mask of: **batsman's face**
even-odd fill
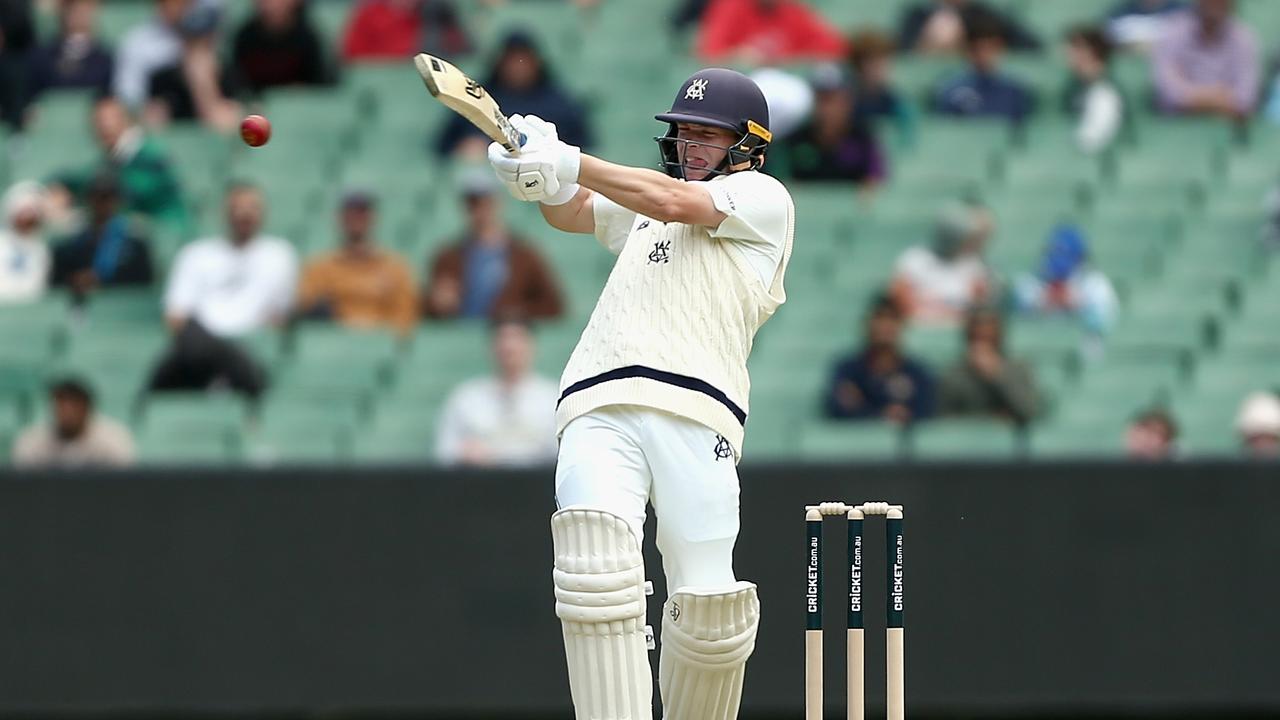
[[[680,123],[677,127],[677,137],[687,142],[679,143],[680,162],[685,166],[686,179],[693,181],[708,179],[711,171],[718,167],[727,155],[728,147],[739,139],[734,132],[721,128],[703,125]]]

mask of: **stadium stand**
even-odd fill
[[[1259,118],[1235,133],[1223,122],[1162,117],[1151,111],[1146,62],[1120,57],[1114,75],[1131,100],[1132,125],[1115,147],[1097,158],[1077,153],[1057,101],[1066,72],[1054,52],[1011,58],[1008,70],[1038,89],[1041,107],[1025,126],[921,117],[914,146],[893,151],[891,181],[870,199],[857,199],[851,188],[793,183],[798,231],[788,282],[789,301],[762,332],[750,364],[754,379],[747,461],[784,457],[901,459],[1119,456],[1124,426],[1135,412],[1154,403],[1171,407],[1181,422],[1187,453],[1231,453],[1233,414],[1244,393],[1280,385],[1280,281],[1273,257],[1257,240],[1263,221],[1262,197],[1280,176],[1280,132]],[[131,421],[144,461],[160,463],[376,462],[426,460],[431,454],[436,413],[447,390],[489,363],[483,325],[425,324],[410,339],[305,325],[278,339],[266,336],[252,345],[271,371],[273,385],[259,408],[216,393],[152,398],[141,395],[151,365],[166,341],[158,290],[102,293],[84,310],[57,293],[33,305],[0,306],[0,461],[17,429],[42,414],[42,381],[70,369],[92,380],[105,412]],[[820,419],[819,400],[832,360],[853,345],[865,300],[884,283],[901,249],[928,239],[935,210],[944,198],[977,196],[994,210],[999,227],[988,257],[1005,278],[1034,268],[1047,228],[1066,218],[1080,223],[1090,238],[1095,263],[1118,284],[1124,307],[1099,359],[1086,351],[1080,331],[1063,321],[1015,320],[1009,330],[1013,351],[1034,365],[1052,412],[1025,432],[991,422],[938,421],[905,431],[887,424],[837,424]],[[346,67],[333,88],[273,91],[261,103],[276,128],[272,143],[256,151],[199,127],[172,127],[157,134],[181,178],[199,235],[218,231],[222,222],[221,190],[230,179],[251,178],[269,196],[268,230],[294,242],[303,257],[333,247],[335,200],[344,186],[371,187],[381,200],[380,236],[421,272],[432,253],[462,225],[449,168],[427,151],[443,117],[407,64]],[[551,2],[462,3],[464,19],[481,48],[463,66],[484,66],[487,50],[511,27],[520,26],[540,37],[561,81],[588,101],[602,157],[645,166],[655,162],[653,113],[693,66],[683,39],[637,42],[629,35],[674,3],[608,0],[589,10]],[[607,276],[611,258],[588,239],[564,237],[535,220],[536,210],[510,201],[507,214],[554,265],[570,300],[567,319],[540,327],[538,369],[556,375]],[[30,128],[9,138],[2,179],[44,178],[96,156],[86,125],[90,98],[81,93],[47,93]],[[1000,1],[1046,39],[1058,39],[1067,26],[1103,16],[1110,0]],[[892,0],[814,2],[839,26],[892,26],[903,3]],[[955,61],[904,57],[894,60],[898,88],[916,103]],[[911,351],[938,367],[955,359],[960,344],[955,332],[918,330],[906,338]],[[101,7],[101,30],[113,42],[149,12],[149,3],[115,0]],[[1280,33],[1280,2],[1241,0],[1239,13],[1268,43]],[[312,15],[332,44],[346,19],[347,3],[315,0]],[[156,261],[165,268],[187,238],[169,232],[156,237]],[[610,51],[624,42],[635,54]]]

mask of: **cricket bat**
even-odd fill
[[[466,75],[455,66],[439,58],[426,54],[419,54],[413,59],[416,68],[431,95],[453,111],[463,116],[487,136],[511,152],[516,154],[526,137],[512,126],[497,104],[481,85]]]

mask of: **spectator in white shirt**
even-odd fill
[[[531,368],[535,349],[530,327],[520,320],[506,319],[495,322],[492,337],[492,347],[497,375],[468,380],[454,389],[444,405],[438,426],[436,453],[439,462],[451,465],[492,466],[537,466],[553,463],[557,453],[555,410],[558,394],[557,386],[553,381],[534,373]]]
[[[183,36],[210,22],[216,22],[223,0],[155,0],[156,13],[153,17],[127,32],[117,51],[115,72],[112,84],[114,94],[134,111],[141,110],[148,99],[152,76],[157,72],[179,63],[183,56]]]
[[[3,226],[0,230],[0,304],[12,304],[29,302],[40,298],[45,293],[50,267],[50,252],[43,234],[46,194],[44,188],[36,182],[24,181],[14,185],[5,194],[2,202],[4,217]]]
[[[266,388],[265,371],[232,341],[236,338],[281,325],[288,317],[297,282],[298,262],[294,249],[286,240],[261,234],[265,203],[259,189],[242,183],[229,189],[226,202],[229,237],[200,239],[184,248],[175,261],[165,298],[165,316],[175,340],[152,375],[151,389],[160,390],[202,388],[221,383],[255,398]]]
[[[990,296],[993,278],[984,256],[985,246],[994,229],[992,216],[986,208],[969,203],[955,202],[945,207],[939,216],[932,246],[919,245],[906,249],[897,260],[892,285],[892,294],[912,322],[946,326],[955,326],[971,308],[982,304]]]
[[[1086,153],[1096,153],[1108,147],[1120,131],[1124,118],[1124,104],[1122,96],[1108,76],[1108,68],[1112,47],[1104,32],[1094,27],[1077,27],[1066,35],[1068,63],[1071,69],[1072,79],[1068,87],[1066,99],[1067,111],[1077,118],[1075,135],[1077,146]]]
[[[76,379],[67,378],[54,383],[49,389],[52,409],[50,420],[27,428],[15,441],[12,454],[14,465],[20,467],[45,467],[78,468],[89,466],[128,466],[135,461],[135,448],[132,436],[123,425],[94,411],[94,400],[92,392],[86,384]]]

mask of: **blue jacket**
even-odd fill
[[[835,366],[825,404],[828,417],[839,419],[880,419],[888,406],[895,404],[905,405],[910,411],[912,420],[922,420],[933,416],[936,406],[935,381],[930,371],[914,359],[902,356],[898,367],[887,373],[879,374],[872,370],[870,354],[864,352],[842,359]],[[849,402],[840,389],[846,382],[856,389],[858,397],[855,402]]]

